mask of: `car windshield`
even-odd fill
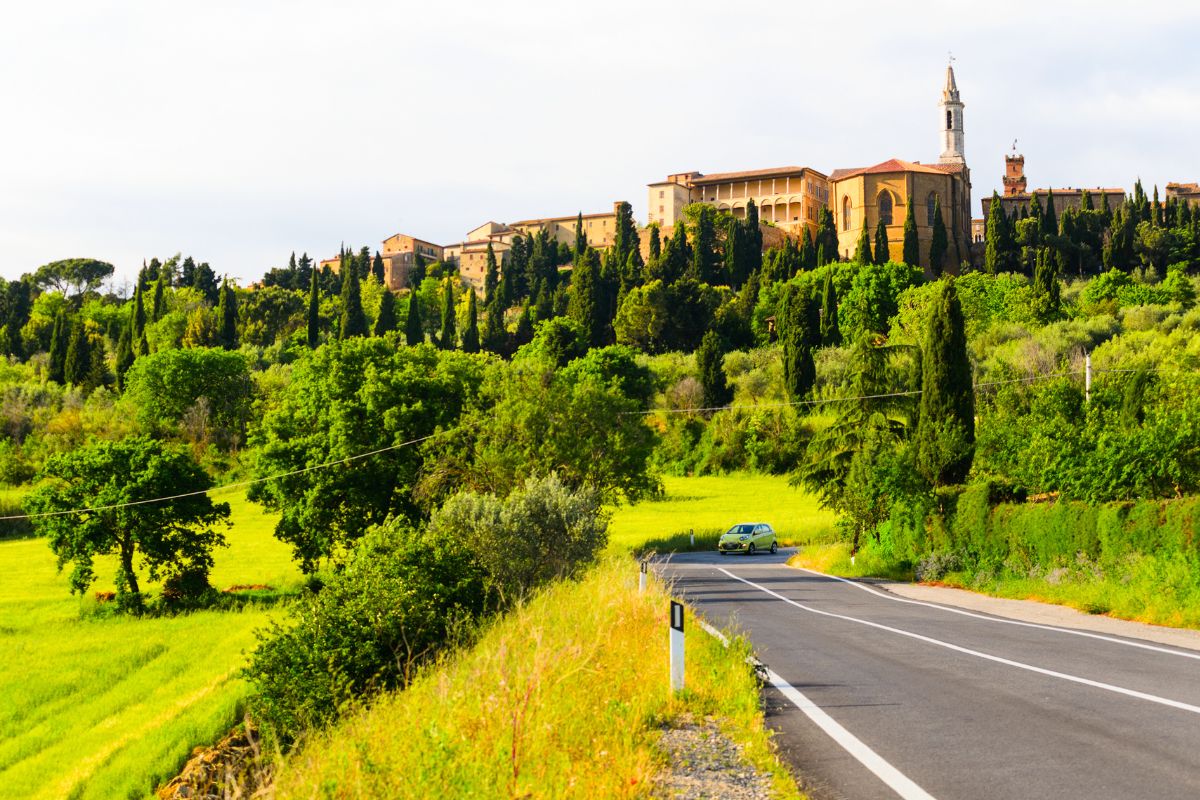
[[[745,535],[753,532],[754,526],[750,524],[734,525],[727,533],[727,535]]]

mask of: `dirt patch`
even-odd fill
[[[249,725],[238,728],[212,747],[197,747],[179,775],[157,790],[156,795],[163,800],[248,800],[267,797],[274,772],[262,757],[256,730]]]
[[[228,587],[223,590],[224,593],[233,593],[242,591],[265,590],[273,590],[275,587],[264,584],[236,584]]]
[[[698,721],[690,715],[685,715],[675,725],[664,730],[658,746],[668,757],[671,769],[655,779],[654,796],[674,800],[700,800],[704,798],[727,798],[731,800],[769,800],[771,782],[769,776],[759,771],[744,758],[743,747],[722,734],[714,717],[706,717]]]

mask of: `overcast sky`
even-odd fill
[[[0,273],[8,279],[59,258],[86,256],[112,261],[120,275],[131,276],[144,259],[182,251],[247,284],[295,251],[328,258],[342,243],[373,246],[395,231],[450,244],[478,223],[599,211],[624,198],[645,221],[647,184],[670,173],[806,165],[824,171],[899,158],[932,162],[940,154],[938,102],[950,50],[965,107],[966,152],[977,200],[1000,186],[1004,154],[1018,138],[1031,186],[1119,186],[1200,180],[1200,2],[1067,1],[826,3],[656,2],[309,2],[305,0],[189,3],[54,0],[6,8],[0,34]]]

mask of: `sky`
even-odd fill
[[[0,36],[0,276],[11,279],[56,259],[92,256],[115,264],[117,284],[132,277],[145,259],[183,252],[246,285],[296,252],[330,258],[342,245],[375,247],[396,231],[447,245],[480,223],[603,211],[626,199],[644,223],[648,183],[678,171],[712,172],[803,164],[824,172],[897,158],[934,162],[940,151],[938,102],[951,52],[965,110],[965,142],[976,201],[1000,187],[1004,155],[1017,139],[1031,187],[1150,185],[1200,180],[1200,80],[1200,3],[1054,0],[1000,2],[656,2],[329,2],[250,0],[191,3],[61,0],[6,9]]]

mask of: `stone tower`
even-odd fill
[[[941,110],[942,142],[942,151],[938,163],[949,164],[965,164],[963,117],[964,104],[961,102],[952,65],[948,65],[945,85],[939,106]]]
[[[1015,153],[1015,142],[1014,145],[1014,154],[1005,156],[1005,174],[1003,178],[1004,194],[1008,196],[1025,195],[1027,184],[1023,169],[1024,163],[1024,155]]]

